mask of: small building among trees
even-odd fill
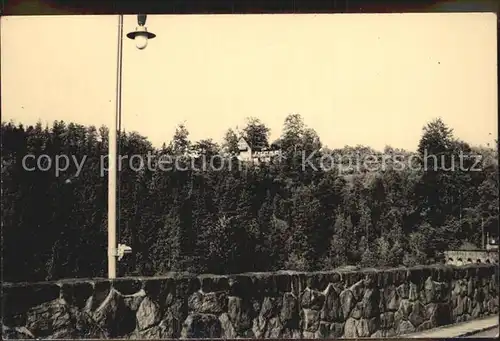
[[[243,136],[238,141],[238,158],[240,161],[249,162],[259,163],[264,162],[270,162],[273,157],[280,155],[281,151],[279,149],[257,146],[252,147],[246,140]]]

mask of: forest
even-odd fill
[[[455,248],[479,248],[484,241],[484,231],[498,231],[498,146],[473,146],[462,140],[440,118],[416,128],[423,131],[414,152],[388,146],[381,152],[366,146],[349,146],[333,149],[323,146],[317,133],[308,127],[300,115],[292,114],[285,119],[280,138],[269,142],[270,130],[259,118],[248,118],[242,130],[228,129],[220,144],[212,140],[190,141],[188,127],[181,123],[168,142],[157,148],[145,137],[135,132],[120,132],[119,137],[119,155],[153,155],[157,160],[163,155],[172,155],[188,162],[192,155],[205,156],[221,155],[237,164],[238,140],[242,135],[251,146],[279,148],[286,157],[277,162],[202,170],[191,167],[166,171],[144,167],[138,170],[126,162],[119,171],[118,212],[118,242],[132,246],[133,252],[118,262],[118,276],[149,276],[181,271],[218,274],[286,270],[315,271],[348,266],[383,268],[441,262],[443,250]],[[11,122],[2,122],[2,189],[3,281],[42,281],[62,278],[107,277],[107,176],[100,175],[100,161],[108,152],[108,131],[106,127],[83,126],[75,123],[57,121],[48,127],[40,123],[28,126]],[[375,170],[364,167],[303,167],[303,153],[314,153],[313,163],[318,164],[327,155],[344,160],[350,155],[369,156],[397,155],[407,160],[413,157],[422,166],[424,155],[437,155],[439,160],[432,159],[424,167],[396,167],[393,162]],[[85,164],[80,173],[74,164],[58,176],[52,171],[26,170],[23,161],[25,155],[69,155],[80,161],[85,156]]]

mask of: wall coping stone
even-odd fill
[[[151,281],[173,279],[197,279],[201,280],[206,278],[215,279],[234,279],[240,277],[272,277],[281,275],[300,276],[305,276],[309,277],[321,275],[331,275],[336,273],[346,275],[364,274],[364,275],[390,272],[395,273],[399,272],[405,274],[405,277],[417,271],[433,270],[446,270],[461,269],[465,271],[478,268],[491,268],[498,267],[498,264],[478,263],[470,263],[462,265],[441,264],[431,265],[423,265],[411,267],[379,268],[362,268],[357,270],[343,269],[335,269],[324,271],[318,271],[308,272],[302,271],[282,270],[271,272],[252,272],[229,274],[223,275],[206,273],[198,274],[183,272],[173,272],[160,276],[135,276],[119,277],[114,279],[110,279],[102,277],[90,278],[68,278],[48,281],[28,282],[2,282],[2,287],[8,288],[13,287],[20,287],[46,285],[55,285],[71,284],[85,282],[91,283],[106,282],[112,282],[112,283],[132,280],[139,281]]]

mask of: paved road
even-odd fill
[[[498,337],[499,332],[499,328],[497,327],[498,328],[494,328],[481,332],[468,336],[466,337],[471,338],[484,337],[493,338]]]
[[[411,338],[455,338],[460,337],[464,338],[485,337],[496,337],[499,332],[498,322],[499,316],[490,316],[480,319],[468,321],[452,325],[449,325],[433,329],[409,335],[407,336]],[[473,334],[474,330],[478,333]]]

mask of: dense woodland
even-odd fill
[[[498,165],[496,148],[471,146],[455,137],[452,130],[438,118],[425,126],[416,153],[387,147],[381,152],[362,146],[330,150],[323,146],[315,131],[307,127],[298,114],[286,117],[280,139],[269,142],[269,129],[258,119],[251,117],[241,131],[229,129],[220,146],[211,140],[190,141],[187,126],[179,125],[171,141],[156,149],[146,138],[136,133],[121,133],[119,151],[121,155],[175,155],[187,160],[194,150],[199,155],[226,155],[229,159],[237,150],[238,133],[244,136],[252,146],[279,146],[287,159],[257,166],[233,167],[238,161],[233,157],[231,167],[201,171],[195,169],[164,171],[145,168],[136,172],[125,162],[119,174],[119,241],[131,246],[134,252],[119,262],[119,275],[160,275],[172,271],[186,271],[198,273],[231,273],[255,271],[331,269],[348,265],[365,267],[406,266],[442,261],[442,250],[470,245],[481,246],[484,229],[498,230]],[[100,174],[101,156],[108,154],[107,129],[91,127],[59,121],[49,127],[2,123],[2,190],[3,278],[7,281],[35,281],[74,277],[105,277],[107,269],[107,177]],[[302,168],[302,151],[316,152],[315,163],[324,155],[399,155],[407,158],[431,153],[440,157],[436,166],[431,159],[426,169],[396,168],[389,163],[384,170],[370,171],[362,168],[347,170]],[[80,160],[87,156],[83,171],[77,176],[73,161],[68,170],[57,177],[54,171],[25,171],[21,162],[26,154],[68,155]],[[446,170],[453,164],[458,164],[460,152],[480,156],[480,171]],[[470,168],[479,157],[474,155],[461,163]]]

